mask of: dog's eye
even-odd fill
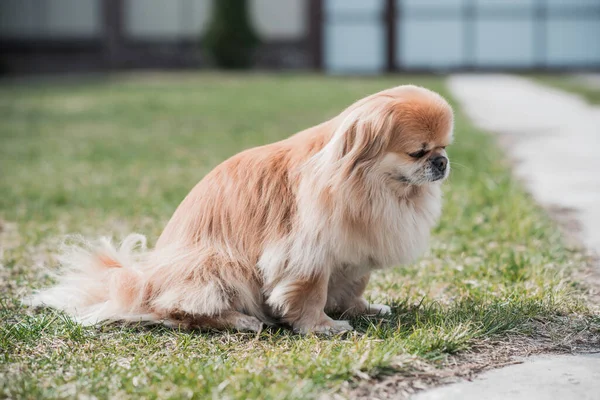
[[[409,153],[408,155],[413,158],[421,158],[427,154],[427,151],[423,149],[417,152]]]

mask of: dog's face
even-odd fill
[[[432,131],[431,127],[421,126],[417,123],[411,126],[404,126],[401,133],[395,133],[379,164],[379,170],[390,177],[395,182],[420,185],[442,180],[448,177],[450,170],[449,160],[445,149],[452,142],[452,126],[440,126],[438,131]]]
[[[382,133],[389,135],[386,148],[380,163],[380,171],[388,175],[392,182],[416,185],[421,185],[442,180],[448,177],[450,170],[449,160],[445,149],[452,142],[453,128],[453,116],[452,109],[445,100],[435,93],[423,89],[408,87],[404,92],[399,94],[399,101],[392,105],[392,127],[389,133]]]
[[[422,185],[443,180],[449,176],[450,164],[445,148],[453,141],[453,112],[448,103],[439,95],[426,89],[412,86],[397,87],[392,92],[374,96],[356,107],[346,121],[347,129],[344,136],[345,146],[343,158],[347,159],[349,168],[356,169],[363,165],[370,175],[378,180],[384,180],[391,185]]]

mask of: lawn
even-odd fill
[[[580,95],[591,104],[600,104],[600,87],[587,83],[584,79],[569,75],[536,75],[532,77],[540,83],[548,85],[556,88],[562,90]]]
[[[584,255],[566,245],[558,228],[510,175],[508,163],[491,136],[474,128],[457,109],[455,144],[448,149],[454,170],[445,187],[444,215],[434,234],[429,252],[414,265],[400,266],[377,273],[367,291],[371,300],[393,305],[391,317],[353,320],[356,331],[339,337],[298,336],[285,329],[267,329],[258,335],[241,333],[202,333],[118,325],[84,328],[52,310],[31,310],[19,305],[19,298],[51,281],[45,268],[56,268],[56,251],[64,235],[78,232],[90,237],[113,234],[117,239],[132,231],[145,233],[153,243],[179,202],[199,179],[221,161],[245,148],[275,141],[332,116],[356,99],[381,89],[404,83],[420,84],[449,96],[443,80],[435,77],[335,78],[312,76],[212,75],[199,74],[168,75],[144,74],[68,83],[6,84],[0,87],[0,335],[0,398],[67,398],[91,396],[98,398],[314,398],[323,393],[345,397],[401,396],[454,375],[466,375],[507,361],[509,355],[546,351],[562,351],[599,344],[600,319],[585,301],[586,287],[573,279],[588,266]]]

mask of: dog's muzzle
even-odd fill
[[[439,180],[445,177],[448,164],[448,158],[442,155],[438,155],[430,159],[431,169],[433,177],[433,180]]]

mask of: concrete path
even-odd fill
[[[580,238],[590,251],[600,254],[600,108],[590,106],[577,96],[536,84],[526,79],[507,75],[456,75],[449,78],[449,87],[469,117],[481,128],[500,135],[507,146],[508,153],[515,161],[514,170],[538,202],[544,205],[572,209],[581,229]],[[413,400],[468,400],[472,399],[525,400],[550,399],[571,400],[600,399],[600,354],[537,357],[525,359],[523,363],[484,373],[471,382],[461,382],[417,394]],[[456,139],[460,141],[460,132],[455,132]]]
[[[578,96],[537,84],[527,79],[508,75],[456,75],[449,78],[449,87],[468,115],[478,126],[488,131],[502,135],[508,140],[509,155],[516,160],[514,171],[524,182],[527,188],[540,204],[574,210],[581,229],[581,240],[591,250],[600,254],[600,108],[591,106]],[[460,131],[454,135],[460,140]]]
[[[589,355],[541,357],[527,359],[527,362],[506,368],[488,371],[471,382],[462,383],[441,387],[417,394],[413,400],[545,400],[600,400],[600,354]]]

